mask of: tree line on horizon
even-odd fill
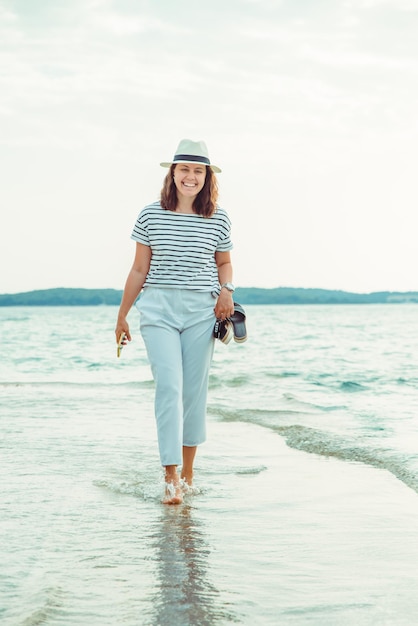
[[[284,287],[272,288],[238,287],[234,294],[234,300],[244,305],[253,304],[267,305],[272,304],[343,304],[418,303],[418,292],[396,292],[384,291],[365,294],[334,290],[310,288],[298,288]],[[13,294],[0,294],[0,306],[84,306],[119,305],[123,290],[109,289],[57,288],[38,290]]]

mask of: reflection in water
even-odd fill
[[[225,609],[220,601],[219,592],[209,581],[207,576],[209,548],[202,531],[202,525],[193,518],[191,507],[184,504],[180,506],[164,506],[161,518],[157,521],[154,535],[157,563],[156,582],[158,586],[154,602],[154,613],[152,623],[156,626],[210,626],[219,622],[238,621],[232,614]]]

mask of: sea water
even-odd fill
[[[174,626],[229,624],[262,625],[411,625],[418,620],[418,310],[416,305],[311,306],[246,306],[249,341],[242,345],[217,343],[211,372],[208,411],[208,441],[199,448],[196,464],[196,488],[179,507],[162,506],[162,472],[159,466],[153,410],[154,387],[134,309],[129,316],[133,338],[117,360],[113,333],[116,307],[44,307],[0,308],[1,349],[0,372],[1,535],[0,620],[6,626],[64,625],[73,626],[137,625]]]

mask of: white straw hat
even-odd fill
[[[180,142],[173,159],[171,162],[163,162],[159,164],[163,167],[169,167],[173,164],[178,163],[196,163],[205,165],[210,167],[214,172],[218,173],[222,172],[220,168],[210,163],[207,147],[204,141],[194,141],[187,139],[180,140]]]

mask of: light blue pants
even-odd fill
[[[147,351],[155,383],[155,410],[160,457],[162,465],[182,465],[182,446],[197,446],[206,440],[206,410],[209,370],[212,359],[214,346],[213,329],[215,321],[214,307],[215,299],[211,293],[184,289],[152,287],[146,287],[136,305],[140,313],[140,327]]]

